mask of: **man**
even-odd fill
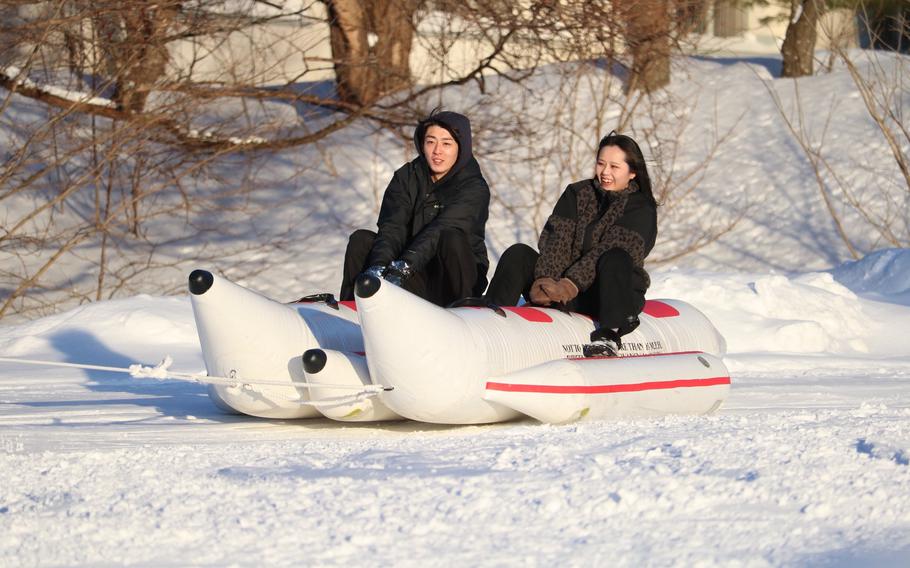
[[[378,233],[367,230],[356,230],[350,237],[345,256],[340,298],[352,301],[354,281],[364,271],[384,278],[442,307],[461,298],[483,294],[487,281],[486,275],[489,264],[484,238],[490,197],[488,186],[473,155],[470,123],[467,117],[454,112],[433,112],[418,124],[414,134],[414,140],[419,156],[396,171],[385,192],[378,220]]]

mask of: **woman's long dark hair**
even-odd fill
[[[636,173],[635,180],[640,190],[648,199],[654,207],[658,206],[653,194],[651,182],[643,155],[639,146],[631,137],[617,133],[614,131],[601,139],[598,147],[597,156],[605,146],[614,146],[619,148],[624,152],[630,171]]]

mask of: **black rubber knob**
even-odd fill
[[[379,289],[381,285],[381,279],[371,274],[363,273],[357,277],[355,284],[355,295],[362,298],[368,298],[374,295]]]
[[[305,351],[302,356],[303,366],[306,373],[311,374],[315,374],[321,371],[325,367],[327,360],[327,354],[321,349],[316,348]]]
[[[208,271],[197,269],[190,273],[188,281],[190,292],[195,295],[202,295],[210,289],[214,281],[213,275]]]

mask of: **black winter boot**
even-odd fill
[[[584,357],[588,358],[593,357],[617,357],[622,345],[618,330],[607,328],[601,328],[591,332],[591,343],[585,344],[582,348]]]

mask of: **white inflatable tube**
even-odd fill
[[[400,420],[404,419],[384,405],[377,396],[362,397],[352,393],[358,393],[354,389],[346,391],[335,388],[309,388],[310,399],[318,412],[330,419],[346,422],[366,422]],[[307,382],[313,385],[335,385],[339,384],[357,386],[371,385],[366,359],[362,354],[348,353],[327,349],[310,349],[305,352],[302,358]]]
[[[505,421],[520,416],[515,409],[486,398],[486,383],[490,378],[504,375],[545,362],[580,356],[594,326],[590,318],[557,310],[528,307],[504,308],[498,312],[485,308],[467,308],[443,309],[380,279],[365,275],[356,282],[356,300],[370,375],[374,383],[395,388],[382,394],[382,401],[395,412],[410,419],[436,423],[465,424]],[[725,353],[724,340],[705,316],[693,307],[681,301],[663,300],[648,302],[638,329],[623,338],[623,355],[701,351],[718,356]]]
[[[562,423],[580,420],[653,416],[672,414],[703,414],[715,411],[727,398],[730,387],[729,373],[719,358],[705,353],[694,352],[612,358],[566,359],[544,363],[490,380],[486,384],[484,399],[504,405],[543,422]]]
[[[188,277],[192,306],[206,368],[209,375],[243,379],[305,381],[300,357],[306,349],[322,347],[346,351],[364,351],[358,318],[352,306],[340,303],[334,307],[322,303],[284,304],[277,302],[203,270],[196,270]],[[310,398],[306,390],[290,386],[256,386],[248,388],[209,385],[209,395],[217,406],[253,416],[288,419],[322,416],[313,408],[300,403]]]

